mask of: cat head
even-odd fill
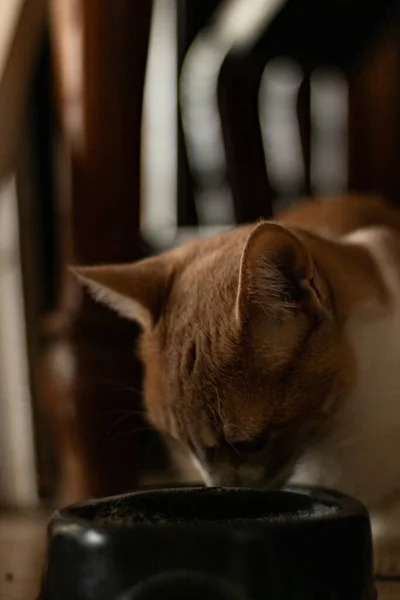
[[[254,227],[243,227],[214,238],[196,241],[160,255],[131,264],[76,268],[76,275],[98,300],[105,303],[127,318],[138,321],[142,327],[139,353],[144,366],[144,401],[149,421],[162,433],[186,446],[200,466],[207,480],[216,485],[269,485],[285,477],[292,462],[334,409],[346,381],[343,345],[335,321],[329,284],[317,267],[304,239],[279,225],[266,221]]]

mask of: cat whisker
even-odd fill
[[[125,412],[111,424],[106,434],[108,436],[123,422],[130,418],[137,416],[135,413]]]
[[[132,409],[126,408],[121,408],[119,409],[111,409],[104,412],[99,415],[99,418],[103,418],[114,414],[128,414],[128,413],[132,415],[145,415],[145,411],[141,410]]]
[[[215,412],[215,408],[214,406],[210,404],[209,407],[209,408],[214,425],[217,431],[219,429],[220,425],[217,413]]]
[[[96,378],[98,382],[109,383],[115,385],[124,390],[131,392],[135,394],[142,394],[142,392],[140,389],[134,388],[123,382],[107,378],[103,378],[99,377],[100,378]]]
[[[154,429],[153,428],[149,426],[147,427],[141,427],[116,433],[112,435],[108,434],[112,432],[110,432],[106,434],[110,439],[114,439],[129,436],[133,437],[135,435],[139,433],[148,432],[146,431],[151,431]]]
[[[242,461],[243,463],[245,462],[244,458],[240,452],[237,449],[234,444],[230,441],[228,437],[224,435],[224,438],[225,440],[231,448],[232,448]]]
[[[132,418],[137,417],[142,419],[146,417],[145,412],[140,410],[126,409],[113,409],[104,412],[97,416],[97,420],[102,420],[107,419],[114,416],[118,417],[115,422],[111,423],[111,429],[126,418]]]
[[[217,397],[217,401],[218,415],[221,421],[221,423],[223,422],[221,406],[221,401],[219,393],[217,387],[214,386],[215,392]]]

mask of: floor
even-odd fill
[[[45,543],[45,530],[48,516],[41,513],[14,514],[2,513],[0,517],[0,600],[36,600],[39,589],[43,554]]]
[[[48,516],[42,513],[32,514],[13,514],[3,513],[0,517],[0,600],[35,600],[39,589],[41,565],[45,541],[45,528]],[[400,600],[400,582],[398,583],[383,583],[379,585],[379,600]]]

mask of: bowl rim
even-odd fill
[[[258,527],[261,523],[255,519],[233,519],[222,522],[215,520],[199,519],[192,522],[190,520],[155,522],[102,522],[83,517],[75,513],[81,508],[86,508],[91,506],[104,505],[110,502],[119,502],[142,496],[165,495],[175,493],[211,492],[232,493],[275,494],[282,493],[300,496],[307,496],[315,502],[336,510],[329,510],[314,517],[298,514],[290,517],[290,513],[281,513],[285,517],[279,521],[279,527],[309,527],[311,523],[332,523],[356,517],[363,517],[369,520],[369,515],[367,509],[359,500],[333,490],[316,486],[289,485],[279,490],[268,490],[256,488],[236,487],[216,487],[190,486],[142,489],[129,493],[97,498],[92,498],[74,503],[58,510],[53,513],[48,527],[50,534],[66,530],[70,533],[80,535],[88,531],[96,531],[105,535],[130,532],[135,531],[168,529],[174,527],[184,530],[204,530],[211,531],[227,529],[245,524],[246,528]],[[266,519],[263,523],[264,527],[277,526],[277,521]]]

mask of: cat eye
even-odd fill
[[[265,432],[263,432],[254,438],[247,441],[234,443],[234,446],[237,451],[244,454],[255,453],[261,452],[264,448],[266,443],[266,436]]]

